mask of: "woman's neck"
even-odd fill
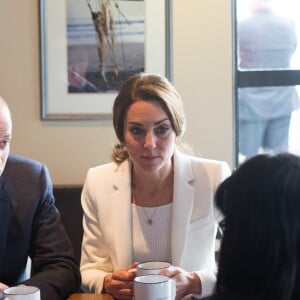
[[[133,169],[132,170],[132,182],[131,186],[132,192],[132,202],[137,205],[146,206],[159,206],[167,204],[172,202],[173,194],[173,179],[174,175],[173,168],[172,163],[170,167],[163,172],[160,172],[156,174],[152,173],[142,173],[140,174]]]

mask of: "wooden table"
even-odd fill
[[[98,294],[82,293],[76,293],[78,294],[73,294],[67,299],[70,300],[113,300],[114,298],[109,294]]]

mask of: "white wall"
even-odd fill
[[[49,168],[54,184],[59,185],[83,184],[88,167],[110,161],[110,152],[115,140],[111,120],[87,121],[40,121],[39,23],[38,0],[0,0],[0,95],[8,101],[13,114],[14,127],[13,132],[12,153],[21,154],[44,162]],[[188,127],[185,137],[186,141],[192,146],[196,154],[209,158],[225,160],[232,166],[233,149],[232,124],[232,91],[231,14],[230,1],[224,0],[173,0],[173,49],[174,53],[173,77],[175,86],[183,97],[188,121]]]
[[[174,7],[174,83],[184,99],[188,122],[188,127],[186,138],[197,154],[206,157],[225,160],[232,164],[233,153],[232,134],[232,60],[231,47],[232,43],[231,32],[231,1],[223,0],[190,0],[178,1],[174,0]]]

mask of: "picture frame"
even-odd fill
[[[112,116],[112,108],[114,100],[117,94],[117,89],[113,90],[100,90],[96,92],[69,92],[70,80],[68,77],[70,48],[68,43],[67,14],[68,5],[66,0],[39,0],[40,26],[40,64],[41,86],[41,120],[79,120],[110,119]],[[172,79],[172,28],[171,24],[172,8],[172,0],[117,0],[117,2],[131,2],[131,4],[140,2],[144,2],[144,70],[141,72],[154,73],[158,73],[165,76],[171,81]],[[76,2],[81,1],[87,3],[90,1],[84,0],[72,0],[72,5]]]

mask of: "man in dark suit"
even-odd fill
[[[261,150],[264,152],[276,152],[288,150],[288,138],[290,122],[292,111],[299,107],[299,102],[297,92],[294,86],[277,86],[275,87],[252,87],[240,88],[238,92],[239,144],[239,149],[241,154],[248,158],[256,154]],[[239,69],[256,69],[260,70],[275,69],[283,69],[290,68],[290,61],[297,45],[297,40],[294,23],[292,21],[277,14],[271,9],[271,0],[250,0],[250,9],[252,13],[248,18],[241,20],[238,25]]]
[[[10,142],[12,135],[12,124],[11,115],[6,102],[0,96],[0,218],[1,222],[0,233],[0,293],[6,287],[22,284],[40,287],[42,300],[59,300],[66,299],[68,295],[79,290],[81,280],[78,265],[74,256],[72,247],[61,222],[59,213],[55,206],[51,180],[46,166],[30,159],[9,154]],[[28,256],[32,262],[32,273],[29,279],[24,276]]]

